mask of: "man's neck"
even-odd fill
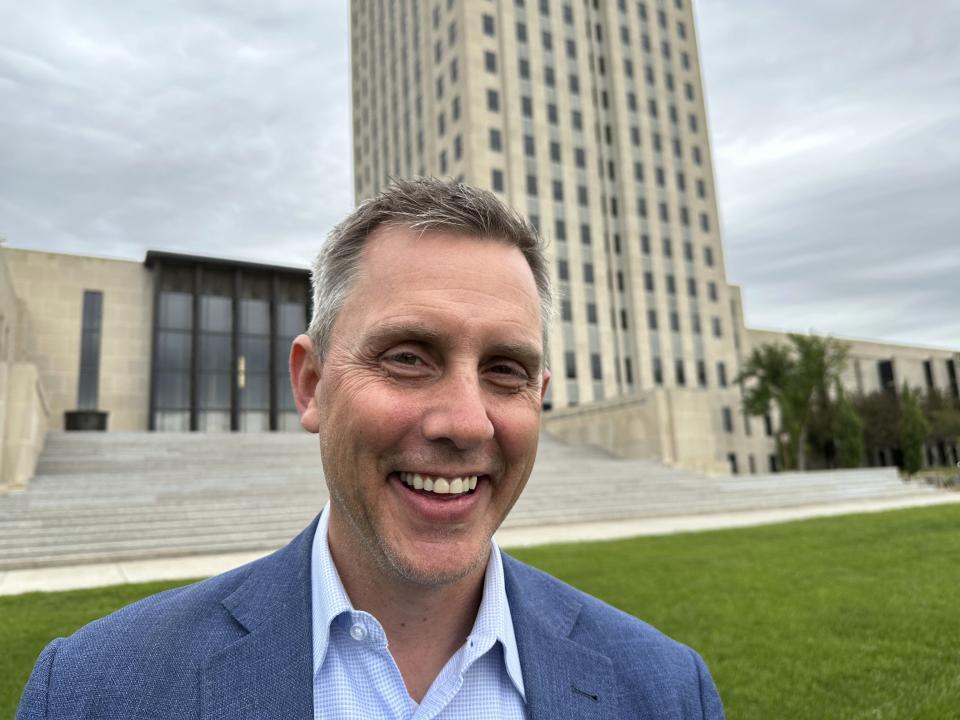
[[[387,637],[391,654],[396,662],[410,695],[416,702],[420,702],[434,680],[448,660],[462,646],[473,627],[482,598],[486,564],[482,563],[466,577],[454,583],[431,586],[412,582],[379,566],[366,552],[357,552],[359,544],[351,541],[343,542],[331,525],[328,541],[331,555],[341,580],[354,608],[370,613],[379,621]]]

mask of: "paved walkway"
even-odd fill
[[[505,548],[530,546],[558,542],[579,542],[764,525],[810,518],[883,511],[960,502],[960,493],[943,493],[929,496],[823,504],[798,507],[596,522],[589,522],[533,527],[506,527],[497,534],[497,541]],[[67,590],[160,580],[175,580],[212,576],[269,554],[263,551],[211,555],[196,555],[167,558],[16,570],[0,572],[0,595],[13,595],[27,592]]]

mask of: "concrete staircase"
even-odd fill
[[[316,436],[299,433],[234,434],[157,433],[49,433],[36,475],[27,492],[0,497],[0,571],[114,560],[269,549],[280,547],[304,527],[327,501]],[[901,483],[893,469],[721,477],[710,477],[676,470],[651,461],[617,459],[596,448],[568,445],[544,433],[535,470],[526,489],[505,523],[505,527],[542,526],[584,522],[731,512],[925,496],[938,492],[923,485]]]

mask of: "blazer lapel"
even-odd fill
[[[533,573],[521,583],[517,575],[519,563],[504,554],[505,583],[518,646],[529,720],[608,720],[619,716],[619,692],[610,658],[568,639],[581,609],[580,603],[568,598],[557,597],[547,584],[552,581]]]
[[[310,562],[313,535],[317,524],[316,520],[287,546],[259,563],[245,582],[221,603],[233,618],[248,631],[247,635],[209,659],[201,674],[202,716],[205,720],[246,720],[275,718],[289,720],[312,718],[312,638],[310,593],[311,589]]]

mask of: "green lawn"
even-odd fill
[[[960,505],[806,521],[766,527],[575,545],[560,545],[516,551],[516,555],[648,621],[699,650],[710,664],[731,720],[785,718],[819,719],[960,718]],[[173,584],[156,583],[63,593],[32,594],[0,599],[0,718],[11,715],[35,657],[47,641],[113,609]]]

